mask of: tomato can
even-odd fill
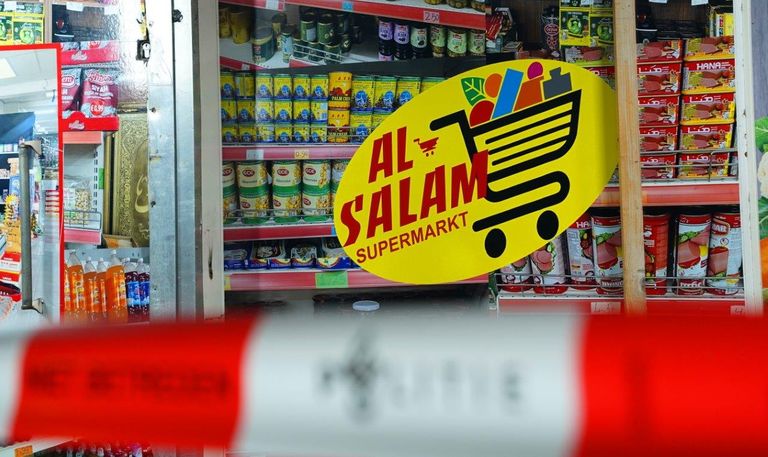
[[[565,276],[566,272],[565,250],[563,248],[563,237],[560,236],[548,242],[530,255],[533,276],[534,288],[534,292],[538,294],[563,294],[567,289]]]
[[[352,73],[348,72],[332,72],[328,74],[329,80],[329,108],[334,109],[349,109],[350,107],[352,88]]]
[[[293,101],[289,100],[274,100],[274,120],[277,122],[283,122],[290,123],[293,119]]]
[[[615,212],[606,211],[592,216],[593,252],[595,256],[595,275],[598,286],[597,293],[610,295],[621,294],[623,290],[623,269],[622,236],[620,218]]]
[[[711,223],[711,216],[709,212],[701,211],[688,211],[677,216],[678,223],[675,256],[675,267],[678,287],[676,291],[677,295],[702,295],[704,282],[707,272]]]
[[[594,288],[596,284],[595,277],[592,235],[592,222],[589,214],[585,213],[566,230],[567,249],[568,253],[571,279],[571,287],[575,289],[587,289]]]
[[[375,81],[374,88],[374,109],[381,110],[391,111],[395,108],[396,100],[397,78],[388,76],[378,76]]]
[[[255,81],[256,89],[256,98],[272,98],[274,93],[274,89],[273,78],[271,74],[257,73]]]
[[[327,125],[324,123],[312,123],[310,126],[310,143],[327,143]]]
[[[643,232],[645,256],[645,286],[646,294],[651,295],[663,295],[667,292],[666,283],[666,279],[668,267],[669,237],[669,232],[670,214],[665,212],[658,213],[647,213],[643,215]]]
[[[310,80],[310,76],[306,74],[297,74],[293,76],[293,98],[301,100],[309,98],[312,95],[311,90],[312,86]]]
[[[308,122],[311,120],[310,101],[308,100],[293,100],[293,120],[296,122]]]
[[[242,71],[234,73],[235,89],[235,96],[239,99],[250,99],[255,98],[256,94],[255,79],[254,73],[247,71]]]
[[[236,90],[234,74],[233,72],[225,70],[221,70],[220,75],[220,95],[222,100],[227,99],[235,99]]]
[[[255,104],[256,118],[257,122],[270,122],[274,120],[275,112],[275,107],[274,102],[270,99],[258,99]]]
[[[297,186],[301,183],[302,173],[302,168],[299,161],[292,160],[290,161],[274,161],[272,164],[272,184],[273,188],[278,187],[292,187]]]
[[[714,213],[712,220],[707,273],[707,277],[712,279],[707,279],[708,291],[717,295],[733,295],[740,291],[740,279],[742,267],[742,240],[740,214],[737,207],[733,209]]]
[[[293,125],[293,143],[310,143],[310,124],[307,122],[295,122]]]
[[[288,123],[275,123],[275,141],[278,143],[286,144],[291,142],[293,134],[293,128],[292,124]]]
[[[499,282],[498,286],[503,290],[510,292],[520,292],[530,288],[531,276],[532,271],[529,257],[525,257],[500,269],[498,274]]]
[[[274,99],[291,99],[293,95],[293,83],[292,78],[290,74],[277,74],[273,76],[274,92]]]
[[[309,92],[310,97],[314,100],[320,100],[327,101],[328,97],[329,85],[329,79],[327,74],[319,74],[315,75],[311,75],[310,79]]]
[[[374,76],[354,76],[352,84],[352,109],[356,111],[370,111],[373,109],[374,87]]]

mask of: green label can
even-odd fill
[[[257,73],[255,81],[256,81],[256,96],[259,98],[272,98],[274,92],[273,79],[272,75],[268,74],[261,73]]]
[[[352,83],[352,109],[359,111],[370,111],[373,109],[374,89],[374,77],[370,76],[354,76]]]
[[[310,143],[327,143],[327,127],[325,123],[317,124],[310,124]]]
[[[293,119],[293,102],[290,100],[277,100],[274,102],[275,108],[275,122],[281,122],[290,123]]]
[[[255,105],[256,114],[256,118],[258,122],[273,122],[275,115],[275,109],[273,100],[269,99],[257,99]]]
[[[469,40],[468,49],[469,53],[473,56],[481,56],[485,55],[486,39],[484,30],[469,30]]]
[[[237,177],[237,182],[238,186],[242,192],[252,188],[260,188],[268,184],[268,175],[266,163],[262,161],[254,161],[252,162],[239,162],[236,167]]]
[[[315,19],[315,15],[311,13],[306,13],[302,18],[300,22],[300,37],[302,41],[308,42],[317,41],[317,24]]]
[[[298,123],[299,122],[308,122],[311,120],[310,101],[305,99],[306,100],[293,100],[293,120]]]
[[[374,110],[372,120],[372,126],[371,130],[375,130],[391,113],[391,111],[381,110]]]
[[[274,161],[272,164],[272,183],[273,187],[290,187],[297,186],[301,183],[302,173],[302,168],[300,162],[296,160],[291,160],[287,161]]]
[[[315,188],[328,190],[329,188],[331,177],[331,160],[306,160],[302,162],[302,183],[304,187],[309,186]]]
[[[236,170],[234,162],[223,162],[222,167],[222,182],[223,188],[230,188],[236,184]]]
[[[274,55],[276,47],[272,28],[268,26],[264,27],[259,27],[256,31],[256,36],[252,41],[252,57],[254,63],[259,63],[267,61]]]
[[[293,97],[296,99],[305,99],[309,98],[311,87],[310,83],[310,79],[309,75],[305,74],[296,74],[293,78]]]
[[[270,199],[268,186],[264,186],[254,189],[256,192],[245,194],[241,193],[239,197],[239,202],[244,224],[259,224],[268,221],[270,203]]]
[[[324,219],[331,215],[331,198],[330,187],[327,186],[321,189],[304,186],[302,190],[302,211],[305,216],[310,216],[310,222],[318,217]]]
[[[317,23],[317,38],[319,42],[323,44],[327,44],[332,42],[335,36],[335,21],[333,15],[329,14],[323,14],[320,18]]]
[[[314,100],[323,100],[327,101],[328,97],[328,92],[329,80],[328,75],[324,74],[317,75],[312,75],[310,78],[310,97]]]
[[[274,83],[274,95],[275,99],[291,99],[293,92],[293,83],[292,78],[290,74],[276,74],[273,79]]]
[[[465,29],[453,28],[449,30],[447,45],[447,53],[449,57],[458,57],[465,56],[467,52],[467,32]]]
[[[420,94],[424,92],[430,88],[444,81],[444,79],[440,77],[426,77],[422,79],[420,90]]]
[[[277,187],[273,186],[272,191],[272,207],[277,221],[282,222],[286,222],[290,220],[298,219],[301,211],[301,194],[300,185],[286,187]]]

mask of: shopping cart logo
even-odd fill
[[[553,61],[528,60],[494,64],[453,77],[413,99],[380,124],[358,150],[345,171],[334,201],[335,228],[345,251],[358,265],[377,275],[400,282],[431,284],[459,280],[487,273],[526,256],[560,234],[594,202],[610,178],[617,161],[616,98],[610,87],[594,74],[576,66]]]

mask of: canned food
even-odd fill
[[[239,136],[239,129],[237,124],[229,123],[231,124],[222,124],[222,142],[226,144],[233,144],[238,142]]]
[[[329,108],[334,109],[349,109],[350,105],[352,86],[352,74],[349,72],[331,72],[329,75],[329,85],[330,89],[329,98]]]
[[[352,105],[352,110],[363,111],[371,111],[373,108],[374,86],[374,76],[354,76],[352,83],[352,94],[353,98]]]
[[[382,110],[375,109],[373,113],[372,120],[371,131],[375,130],[391,113],[390,111]]]
[[[234,189],[224,193],[223,196],[223,216],[225,220],[225,223],[231,223],[235,221],[232,215],[233,212],[237,210],[238,202],[238,198],[237,193]]]
[[[230,19],[230,7],[222,5],[219,8],[219,38],[230,38],[232,35],[232,31]]]
[[[305,13],[301,19],[300,24],[300,37],[302,41],[308,42],[317,41],[317,25],[314,13]]]
[[[710,213],[694,211],[678,215],[678,225],[675,255],[676,276],[678,280],[678,288],[675,292],[679,295],[701,295],[703,291],[704,281],[707,271],[707,262],[709,254],[709,247],[711,223]]]
[[[234,122],[238,119],[238,115],[237,102],[234,100],[221,100],[221,119],[222,123],[227,123]]]
[[[274,103],[274,118],[276,122],[285,122],[290,123],[293,119],[293,102],[290,100],[276,100]]]
[[[485,30],[469,30],[469,37],[468,50],[471,56],[485,56],[485,51],[486,43]]]
[[[717,295],[733,295],[740,291],[740,280],[742,265],[742,240],[740,214],[737,207],[731,211],[717,212],[713,214],[709,247],[707,277],[716,279],[707,280],[708,291]]]
[[[409,44],[410,40],[410,27],[408,22],[402,21],[397,21],[394,26],[394,40],[396,44],[403,45]]]
[[[498,277],[499,279],[499,287],[503,290],[511,292],[519,292],[530,288],[531,276],[532,271],[529,257],[526,257],[500,269]]]
[[[645,284],[646,294],[651,295],[662,295],[666,294],[666,279],[668,267],[667,262],[669,249],[668,248],[670,214],[662,212],[657,214],[643,214],[643,227],[645,258],[645,273],[646,279]]]
[[[317,24],[318,41],[323,44],[328,44],[334,39],[335,35],[335,17],[331,14],[323,14],[318,21]]]
[[[308,143],[310,140],[310,126],[308,122],[296,122],[293,126],[293,141],[296,143]]]
[[[293,120],[296,122],[308,122],[311,120],[310,101],[308,100],[293,100]]]
[[[297,59],[303,60],[307,59],[307,51],[308,45],[305,41],[298,39],[294,37],[293,57]]]
[[[331,143],[348,143],[348,137],[350,114],[348,110],[329,110],[328,115],[328,141]]]
[[[287,22],[287,17],[285,13],[277,13],[272,17],[271,22],[274,36],[278,37],[281,35],[283,28]],[[278,50],[281,48],[278,42]]]
[[[273,78],[271,74],[257,73],[255,78],[256,84],[256,96],[259,98],[272,98],[274,91]]]
[[[592,215],[593,249],[595,264],[595,275],[598,286],[597,293],[602,294],[621,294],[623,289],[623,267],[622,242],[620,217],[612,212],[604,212],[602,215]]]
[[[299,186],[285,187],[272,187],[272,203],[273,213],[277,222],[293,222],[297,221],[302,208],[301,199],[301,192]]]
[[[394,36],[394,24],[391,20],[380,18],[378,20],[379,23],[378,32],[379,39],[383,41],[389,41],[393,40]]]
[[[443,57],[445,53],[446,49],[447,41],[447,31],[445,27],[441,25],[430,25],[430,42],[432,49],[433,55],[436,57]]]
[[[420,93],[421,78],[417,77],[402,77],[397,80],[396,100],[398,106],[402,106]]]
[[[420,90],[420,93],[423,93],[430,88],[444,81],[444,78],[436,77],[426,77],[422,79]]]
[[[310,142],[315,143],[327,143],[327,125],[324,123],[320,124],[310,124]]]
[[[423,49],[427,48],[429,43],[429,39],[428,26],[425,24],[415,24],[411,27],[410,36],[410,43],[414,50]]]
[[[324,44],[323,50],[324,50],[325,63],[329,65],[341,62],[341,44],[339,39],[335,39],[328,44]]]
[[[373,112],[370,111],[364,112],[353,111],[350,116],[350,142],[355,143],[361,143],[369,136],[371,129]]]
[[[266,122],[264,123],[258,123],[257,126],[258,141],[266,143],[275,143],[275,127],[274,123],[270,122]]]
[[[293,78],[293,98],[302,100],[309,98],[311,91],[311,86],[310,79],[309,75],[305,74],[296,74]]]
[[[301,183],[302,171],[300,162],[295,160],[289,161],[274,161],[272,164],[272,184],[273,188],[280,187],[292,187],[297,186]]]
[[[350,160],[348,159],[338,159],[332,161],[331,166],[331,180],[332,186],[334,185],[338,187],[349,164]]]
[[[252,16],[250,12],[246,10],[238,10],[232,9],[229,14],[229,19],[232,41],[236,44],[245,44],[251,39],[251,28]]]
[[[222,184],[225,189],[236,185],[236,168],[234,162],[222,162]]]
[[[313,62],[320,62],[324,59],[323,50],[323,44],[319,42],[315,41],[316,42],[309,42],[308,44],[310,49],[308,59]]]
[[[235,98],[236,91],[236,87],[235,82],[234,73],[230,71],[222,70],[220,73],[220,85],[221,99],[231,99]]]
[[[310,222],[314,221],[325,220],[332,214],[331,207],[331,195],[329,186],[323,189],[317,189],[309,187],[303,187],[302,196],[302,211],[305,216],[305,219]]]
[[[292,78],[290,74],[276,74],[273,79],[274,83],[274,99],[291,99],[293,92],[293,83]]]
[[[234,72],[235,88],[235,96],[239,99],[252,99],[256,97],[255,80],[255,74],[249,71]]]
[[[269,187],[265,186],[259,189],[260,193],[252,195],[240,195],[239,199],[242,216],[242,222],[246,224],[259,224],[267,222],[269,217],[270,198],[268,188]]]
[[[275,106],[274,102],[270,99],[257,99],[255,105],[256,114],[256,118],[258,122],[270,122],[274,120],[275,116]]]
[[[269,26],[265,26],[257,28],[255,37],[252,41],[252,54],[254,63],[260,63],[269,60],[275,54],[275,45],[272,28]]]
[[[337,12],[334,14],[335,20],[335,26],[336,34],[339,35],[350,32],[350,18],[349,14],[342,12]]]
[[[290,59],[294,52],[294,43],[292,25],[289,29],[282,32],[279,43],[282,51],[283,59],[282,59],[284,63],[289,63]]]
[[[327,101],[328,95],[328,90],[329,82],[328,75],[321,74],[319,75],[312,75],[310,78],[310,88],[309,93],[311,98],[317,100],[322,100]]]
[[[305,186],[309,186],[320,189],[329,189],[331,177],[331,160],[307,160],[302,162],[302,184]]]
[[[242,100],[238,100],[237,104],[238,112],[237,121],[242,124],[245,123],[252,123],[256,121],[256,100],[250,99],[244,99]]]
[[[350,52],[352,47],[352,38],[351,33],[347,32],[340,35],[340,50],[342,54],[346,54]]]
[[[567,290],[565,274],[565,252],[563,248],[563,236],[558,237],[548,242],[542,247],[531,254],[530,257],[533,274],[534,292],[540,294],[562,294]]]
[[[595,282],[592,230],[592,223],[589,214],[585,213],[566,230],[567,249],[569,256],[569,262],[572,285],[570,286],[575,289],[587,289],[594,288]]]
[[[310,103],[310,108],[311,122],[326,123],[328,119],[328,101],[319,99],[317,100],[313,99]]]
[[[448,31],[447,44],[447,53],[449,57],[461,57],[466,55],[467,51],[467,33],[466,29],[452,28]]]
[[[240,143],[245,144],[252,144],[257,142],[258,135],[257,134],[257,128],[255,123],[251,122],[252,123],[243,123],[239,124]]]
[[[280,122],[275,124],[275,139],[277,143],[285,144],[290,143],[292,138],[293,132],[292,124],[288,123]]]
[[[468,6],[468,4],[469,0],[447,0],[448,5],[454,8],[460,9],[469,7]]]
[[[378,110],[385,110],[389,111],[393,110],[395,106],[396,94],[397,78],[386,76],[378,76],[375,81],[374,90],[374,107]]]
[[[474,10],[481,12],[485,12],[485,0],[471,0],[471,5]]]
[[[259,188],[268,184],[268,175],[266,163],[262,161],[255,161],[253,162],[239,162],[236,167],[237,173],[237,184],[240,189],[243,190],[250,188]]]

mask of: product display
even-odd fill
[[[224,269],[228,271],[247,270],[275,270],[298,269],[339,270],[357,268],[350,258],[346,256],[337,238],[322,238],[285,241],[273,240],[224,244]]]

